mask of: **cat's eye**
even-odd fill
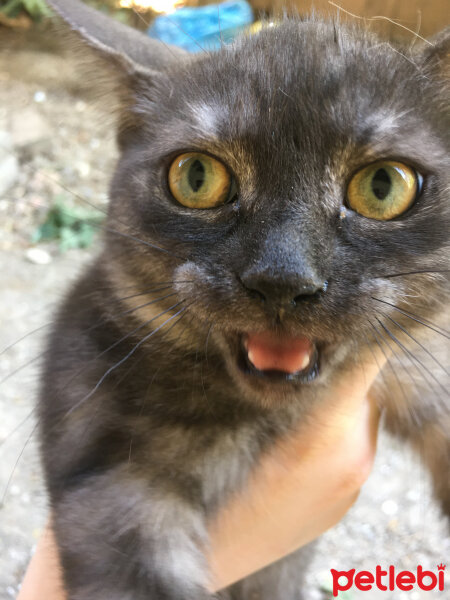
[[[365,217],[380,220],[390,220],[404,213],[415,201],[420,183],[419,176],[412,168],[402,163],[393,161],[380,161],[367,166],[356,173],[350,181],[347,191],[347,197],[348,205],[355,211]]]
[[[218,160],[208,155],[201,153],[185,153],[175,158],[170,167],[168,175],[168,181],[170,190],[175,199],[184,206],[191,208],[205,209],[220,206],[229,200],[233,191],[233,180],[225,165]]]

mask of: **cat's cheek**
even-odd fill
[[[196,284],[202,282],[207,284],[209,280],[213,285],[214,281],[212,277],[208,272],[199,265],[193,261],[189,261],[184,263],[175,269],[174,278],[174,286],[176,291],[181,295],[186,295],[192,298],[196,298]]]
[[[389,303],[394,304],[402,303],[408,293],[408,291],[404,283],[398,279],[386,279],[379,277],[375,278],[370,278],[361,284],[360,290],[361,294],[361,305],[366,307],[366,315],[369,319],[377,315],[376,311],[374,309],[374,302],[373,298],[380,298]]]

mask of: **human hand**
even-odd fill
[[[242,492],[234,496],[210,524],[209,562],[211,570],[211,591],[217,591],[262,568],[312,541],[341,520],[357,498],[361,487],[370,473],[375,455],[379,416],[379,409],[369,395],[370,388],[387,357],[378,353],[364,357],[330,387],[330,396],[308,417],[306,426],[284,439],[264,456],[255,469],[248,485]]]
[[[316,538],[339,521],[356,500],[360,489],[370,472],[375,454],[379,414],[378,408],[367,394],[384,361],[382,356],[371,357],[339,378],[332,387],[332,393],[309,417],[306,427],[280,441],[278,445],[265,455],[255,469],[247,486],[230,500],[209,524],[210,544],[207,553],[211,574],[210,591],[217,591],[279,559]],[[65,600],[61,578],[57,547],[50,527],[48,527],[31,562],[17,600]]]

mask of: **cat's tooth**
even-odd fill
[[[307,355],[306,353],[302,363],[301,368],[301,370],[303,370],[310,364],[311,358],[310,354],[308,353]]]
[[[254,362],[253,364],[253,358],[254,354],[252,350],[250,350],[247,355],[248,359],[252,364],[253,366]]]

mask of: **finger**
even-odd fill
[[[65,600],[66,596],[63,589],[61,571],[56,543],[53,533],[49,525],[42,535],[24,578],[17,600]]]

